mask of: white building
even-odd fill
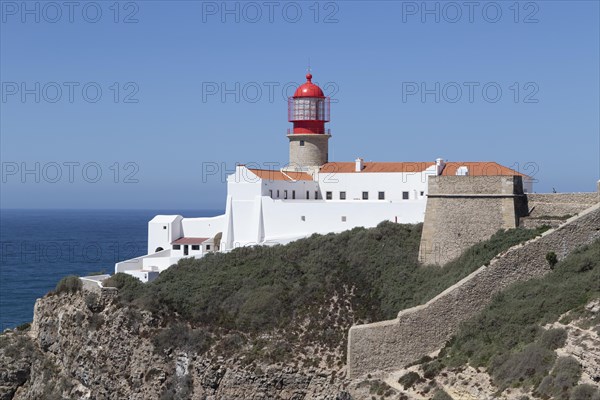
[[[294,123],[294,130],[288,134],[290,145],[290,167],[282,170],[251,169],[243,165],[236,166],[235,173],[227,177],[227,197],[225,214],[208,218],[184,218],[178,215],[160,215],[153,218],[148,224],[148,255],[117,263],[114,272],[126,272],[145,281],[154,279],[158,274],[184,257],[201,257],[208,252],[227,251],[243,246],[282,244],[317,233],[339,232],[357,227],[373,227],[385,220],[401,223],[423,223],[426,203],[428,177],[438,175],[523,175],[518,172],[493,162],[446,162],[441,159],[428,162],[366,162],[359,158],[352,162],[328,162],[328,141],[330,136],[324,125],[329,119],[329,99],[324,96],[320,88],[311,82],[312,75],[308,74],[306,83],[300,86],[289,102],[289,120]],[[532,192],[531,179],[524,182],[525,191]]]

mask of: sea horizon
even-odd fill
[[[34,302],[53,289],[61,278],[68,275],[84,276],[93,273],[103,272],[113,274],[115,262],[147,254],[147,223],[155,215],[163,213],[182,214],[188,217],[207,217],[222,214],[225,210],[211,209],[118,209],[78,208],[74,209],[32,208],[0,208],[0,331],[32,321]]]

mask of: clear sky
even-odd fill
[[[0,156],[2,161],[1,208],[223,208],[226,188],[223,178],[237,163],[284,164],[288,157],[286,96],[292,94],[294,84],[303,83],[309,59],[314,79],[332,97],[330,159],[349,162],[359,156],[368,161],[431,161],[438,157],[454,161],[495,161],[536,176],[535,191],[593,191],[600,174],[599,64],[599,1],[472,2],[398,1],[279,2],[133,1],[16,2],[1,0],[0,79],[2,83]]]

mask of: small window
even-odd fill
[[[305,216],[301,216],[301,221],[305,221],[305,219],[306,221]]]
[[[319,198],[319,194],[318,191],[315,191],[315,199],[318,199]]]
[[[288,190],[284,190],[284,199],[287,199],[288,197]]]
[[[206,245],[206,250],[210,250],[211,249],[211,245],[209,244]]]
[[[368,200],[369,196],[368,192],[367,191],[363,191],[362,194],[362,199],[364,200]]]
[[[199,251],[200,249],[200,245],[192,245],[192,250]]]
[[[292,199],[296,199],[296,194],[294,189],[292,192]]]
[[[409,198],[409,192],[407,191],[403,191],[402,194],[402,199],[404,200],[408,200]]]
[[[269,190],[269,194],[270,198],[273,198],[273,190]]]
[[[381,191],[379,192],[378,193],[378,199],[381,200],[385,200],[385,192]]]
[[[281,197],[280,196],[280,192],[281,191],[277,190],[277,198]]]
[[[173,250],[179,250],[181,249],[181,245],[177,244],[176,244],[174,245],[173,246]]]
[[[420,191],[420,196],[424,196],[424,191]]]
[[[342,216],[341,219],[342,222],[346,222],[346,216]]]
[[[345,191],[341,191],[339,194],[340,201],[341,200],[345,200],[346,198],[346,193]]]
[[[310,199],[310,192],[308,191],[306,191],[306,199]]]
[[[301,147],[305,146],[305,141],[304,140],[300,140],[299,146],[300,145]]]
[[[327,191],[326,194],[326,199],[328,200],[332,200],[332,193],[331,191]]]
[[[167,226],[163,226],[163,230],[166,230],[167,228]]]

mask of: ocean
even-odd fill
[[[0,214],[0,331],[32,320],[35,300],[55,288],[57,282],[63,277],[72,274],[82,276],[97,272],[114,273],[114,264],[119,261],[147,254],[147,222],[158,214],[179,214],[185,217],[202,217],[223,214],[222,210],[17,210],[1,209]]]

